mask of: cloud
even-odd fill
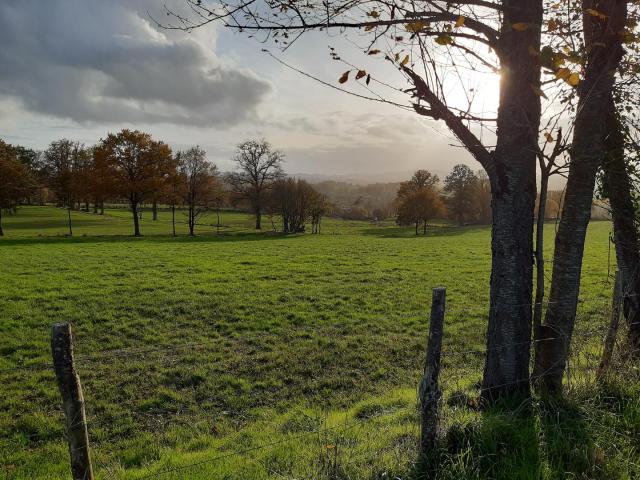
[[[225,127],[236,125],[254,116],[258,106],[272,90],[271,84],[247,70],[226,64],[213,54],[214,42],[209,32],[208,43],[203,35],[171,34],[153,27],[144,8],[149,2],[126,0],[62,0],[39,2],[4,0],[0,4],[0,96],[19,101],[26,110],[83,123],[162,123]]]

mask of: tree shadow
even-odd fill
[[[226,232],[218,234],[213,233],[205,234],[197,234],[193,237],[185,234],[175,236],[163,234],[144,235],[137,237],[130,235],[94,235],[82,234],[71,236],[64,235],[48,236],[18,237],[12,238],[8,236],[0,239],[0,245],[18,246],[56,244],[76,244],[141,242],[186,244],[191,243],[217,243],[278,240],[297,238],[305,234],[286,234],[271,231],[267,232],[240,232],[236,233]]]
[[[564,399],[549,398],[522,402],[503,402],[480,411],[466,406],[454,407],[444,414],[452,416],[437,450],[417,462],[409,477],[414,480],[423,479],[455,479],[526,480],[580,478],[589,479],[601,478],[598,463],[601,454],[585,421],[585,412],[577,405]]]
[[[490,227],[487,225],[468,225],[464,226],[442,225],[432,225],[428,226],[426,235],[423,235],[421,229],[417,236],[413,227],[383,226],[378,226],[359,230],[364,235],[376,236],[384,238],[424,238],[450,236],[457,236],[472,232],[486,231]]]

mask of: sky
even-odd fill
[[[197,144],[206,149],[208,158],[224,171],[234,168],[230,159],[237,144],[249,138],[265,138],[285,154],[287,173],[360,181],[397,181],[408,177],[414,169],[425,168],[443,177],[456,163],[465,163],[474,169],[480,168],[442,124],[390,105],[359,99],[331,88],[286,67],[261,50],[267,49],[290,65],[336,86],[345,66],[330,59],[328,46],[336,47],[342,55],[401,89],[407,87],[399,74],[363,54],[362,47],[339,36],[319,32],[307,34],[286,51],[212,24],[190,33],[171,31],[156,27],[153,17],[164,22],[163,3],[179,10],[184,7],[183,0],[1,0],[0,13],[0,139],[42,150],[52,141],[65,137],[92,145],[111,132],[130,127],[146,131],[178,150]],[[496,98],[497,78],[487,82],[487,99]],[[385,98],[407,102],[398,92],[381,90]],[[356,92],[368,94],[351,81],[344,85]]]

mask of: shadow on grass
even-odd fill
[[[285,234],[278,232],[236,232],[226,232],[218,234],[208,234],[192,236],[181,234],[176,236],[161,234],[144,235],[137,237],[130,235],[87,235],[81,234],[72,236],[60,235],[53,236],[19,237],[10,238],[10,236],[0,237],[0,245],[23,246],[21,245],[58,244],[62,243],[77,244],[106,243],[141,242],[166,243],[216,243],[246,241],[253,241],[276,240],[297,238],[305,234]]]
[[[457,410],[452,413],[462,419],[453,421],[441,441],[438,449],[418,462],[408,477],[414,480],[427,479],[451,480],[456,479],[527,480],[576,478],[587,479],[604,478],[598,467],[603,455],[585,424],[585,412],[579,407],[566,400],[556,399],[536,400],[519,404],[509,403],[493,406],[481,412]]]
[[[378,236],[385,238],[424,238],[448,236],[457,236],[472,232],[477,232],[486,230],[490,226],[486,225],[452,226],[454,225],[436,225],[428,227],[426,236],[422,234],[422,229],[417,236],[413,227],[379,226],[360,230],[360,234],[367,235]]]

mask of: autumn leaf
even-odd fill
[[[347,82],[348,80],[350,71],[347,71],[342,74],[342,75],[338,80],[340,84],[343,84]]]
[[[547,24],[547,28],[549,32],[552,32],[557,30],[560,26],[561,25],[560,22],[555,19],[550,19]]]
[[[545,140],[546,138],[547,142],[552,143],[554,140],[553,136],[548,132],[544,132]]]
[[[372,11],[367,14],[367,15],[373,18],[377,18],[379,17],[379,13],[375,10]]]
[[[380,53],[380,50],[374,49],[375,50],[370,50],[368,53],[368,55],[375,55]]]
[[[555,73],[555,75],[557,79],[561,79],[566,81],[571,75],[571,71],[567,68],[559,68]]]
[[[370,31],[374,29],[376,27],[373,25],[370,25],[366,26],[364,30],[366,31]]]
[[[577,73],[572,73],[565,81],[570,85],[575,87],[576,86],[579,84],[580,80],[579,74]]]
[[[402,66],[406,65],[409,61],[409,55],[406,55],[403,59],[401,63]]]
[[[438,36],[435,40],[436,43],[440,45],[448,45],[453,43],[453,40],[450,35],[444,34]]]
[[[414,33],[417,33],[423,30],[427,25],[427,23],[420,21],[416,21],[418,22],[412,22],[408,23],[405,27],[407,31]]]
[[[359,70],[356,75],[356,80],[358,80],[366,76],[367,74],[365,70]]]
[[[516,31],[526,31],[529,27],[527,23],[522,22],[518,22],[511,25],[512,29]]]
[[[464,26],[465,22],[465,17],[460,15],[455,24],[456,29],[457,28],[461,28],[460,27]]]

